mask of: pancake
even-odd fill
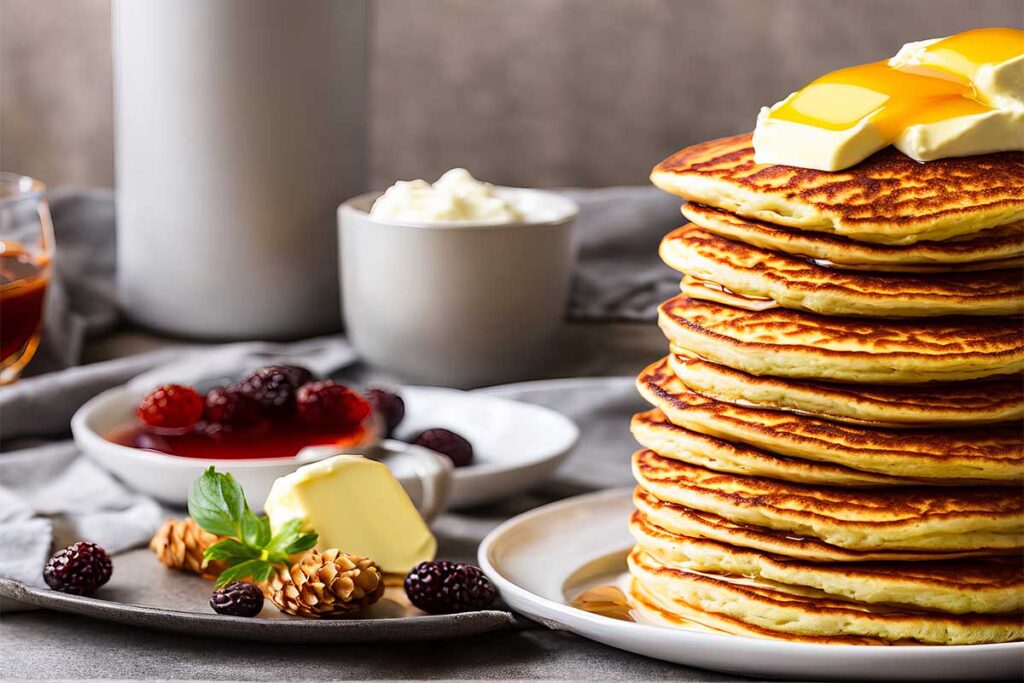
[[[738,306],[743,307],[744,298],[767,299],[782,307],[833,316],[932,317],[951,315],[974,315],[981,316],[1018,315],[1024,311],[1024,278],[1019,270],[999,270],[980,272],[922,275],[914,274],[874,274],[823,267],[807,260],[736,242],[689,225],[669,233],[661,242],[660,254],[665,264],[691,277],[683,281],[683,291],[691,297],[715,300],[722,287],[740,296]],[[755,301],[753,310],[765,310],[764,301]]]
[[[757,525],[733,522],[717,514],[663,501],[639,486],[634,492],[633,503],[648,523],[677,535],[715,540],[737,547],[751,548],[796,560],[856,563],[870,561],[910,561],[941,560],[997,555],[1012,555],[1019,558],[1017,551],[1009,550],[995,551],[986,548],[970,551],[857,550],[834,545],[810,536],[796,536],[790,532]]]
[[[921,241],[905,246],[890,246],[860,242],[829,234],[786,228],[751,219],[745,219],[734,214],[698,204],[689,203],[682,206],[682,214],[694,224],[711,233],[758,247],[810,259],[819,265],[851,270],[933,273],[987,270],[1024,267],[1024,220],[992,228],[970,235],[942,241]]]
[[[701,618],[693,612],[725,616],[777,634],[783,638],[790,634],[800,636],[859,636],[889,643],[913,642],[937,645],[957,645],[1012,641],[1024,638],[1024,622],[1017,613],[993,615],[968,614],[961,615],[930,611],[897,609],[825,597],[776,584],[689,571],[663,565],[640,548],[634,548],[627,560],[630,572],[645,598],[671,612],[676,601],[687,606],[687,617],[701,623]]]
[[[1024,384],[1018,376],[931,385],[856,385],[756,376],[685,354],[671,354],[668,358],[669,366],[687,389],[712,399],[754,408],[795,412],[853,424],[895,427],[946,426],[1018,421],[1024,418]]]
[[[646,622],[691,630],[700,630],[752,637],[781,640],[792,642],[834,645],[889,645],[880,639],[845,635],[833,636],[810,636],[787,633],[765,629],[721,613],[705,611],[698,605],[688,603],[678,598],[671,599],[650,590],[639,580],[631,578],[629,588],[629,601],[633,610]]]
[[[861,383],[898,384],[975,379],[1024,370],[1024,332],[1018,319],[953,317],[931,320],[878,320],[830,317],[783,309],[754,312],[679,295],[659,306],[659,325],[672,344],[712,361],[752,374]]]
[[[630,521],[630,530],[638,545],[660,564],[684,570],[738,576],[819,590],[824,595],[866,603],[937,610],[957,614],[978,613],[997,614],[1024,611],[1024,564],[1019,557],[997,557],[977,559],[913,562],[824,563],[801,561],[715,541],[672,534],[648,522],[641,513],[635,512]]]
[[[893,245],[910,245],[922,240],[940,240],[971,234],[1024,219],[1024,157],[1018,151],[943,159],[920,164],[890,146],[853,167],[835,173],[787,166],[755,164],[750,133],[701,143],[679,151],[656,166],[650,175],[654,185],[685,199],[782,226],[835,234],[859,241]]]
[[[631,424],[631,432],[640,445],[664,457],[722,472],[751,476],[767,477],[800,483],[845,486],[949,485],[952,480],[919,480],[861,471],[835,464],[785,457],[759,450],[744,444],[736,444],[675,425],[659,410],[655,409],[634,415]]]
[[[1024,477],[1024,435],[1019,425],[1005,424],[973,428],[922,428],[910,430],[885,429],[838,423],[800,414],[752,408],[717,401],[688,390],[664,359],[646,368],[637,379],[638,390],[645,399],[662,411],[671,422],[687,429],[784,456],[840,465],[865,472],[918,479],[983,480],[989,483],[1019,483]]]
[[[633,455],[633,475],[640,486],[661,500],[713,513],[736,523],[763,526],[803,537],[813,537],[835,546],[861,551],[910,550],[945,552],[986,549],[1007,551],[1024,549],[1024,500],[1018,487],[894,487],[874,490],[805,485],[757,477],[745,477],[712,471],[659,456],[652,451],[642,450]]]

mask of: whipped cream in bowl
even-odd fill
[[[343,311],[347,335],[362,359],[405,382],[466,388],[534,378],[554,354],[567,307],[575,249],[573,226],[579,207],[572,200],[552,191],[497,186],[475,179],[467,170],[456,168],[444,174],[434,183],[418,180],[397,182],[385,191],[357,196],[338,207]]]
[[[376,221],[396,224],[464,227],[471,226],[504,225],[519,223],[543,223],[561,220],[575,214],[578,209],[573,202],[552,192],[520,188],[501,187],[477,180],[464,168],[455,168],[446,172],[432,184],[424,180],[398,181],[377,197],[369,211],[370,217]]]

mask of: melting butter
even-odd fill
[[[892,59],[843,69],[822,76],[774,106],[761,110],[754,135],[755,159],[758,163],[780,164],[830,171],[850,167],[891,143],[918,162],[947,157],[1024,149],[1024,30],[993,28],[977,29],[946,38],[907,44]]]

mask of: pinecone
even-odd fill
[[[280,568],[270,579],[265,588],[265,595],[283,612],[307,618],[335,618],[349,616],[377,602],[383,594],[385,587],[382,574],[378,566],[369,559],[340,552],[337,548],[320,552],[314,549],[307,552],[289,568]]]
[[[149,545],[161,563],[172,569],[198,574],[207,579],[215,579],[226,567],[226,563],[220,559],[208,563],[203,559],[204,550],[219,541],[219,537],[204,530],[190,517],[183,520],[168,519],[153,537]]]

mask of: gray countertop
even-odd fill
[[[0,678],[241,679],[352,679],[375,678],[402,679],[663,679],[693,681],[735,680],[728,676],[673,665],[610,648],[567,633],[551,631],[524,619],[518,630],[447,641],[341,646],[291,646],[186,637],[138,629],[76,616],[43,611],[4,613],[0,626],[3,655],[0,659]],[[654,324],[574,324],[567,330],[560,363],[549,376],[598,375],[632,375],[665,352],[665,342]],[[87,351],[88,360],[99,360],[164,346],[171,342],[143,333],[128,332],[94,343]],[[451,557],[473,556],[474,549],[454,537],[446,539],[444,518],[438,528],[442,547]],[[556,487],[537,496],[525,496],[501,508],[513,511],[572,492]],[[479,521],[484,525],[494,522],[492,510]]]

